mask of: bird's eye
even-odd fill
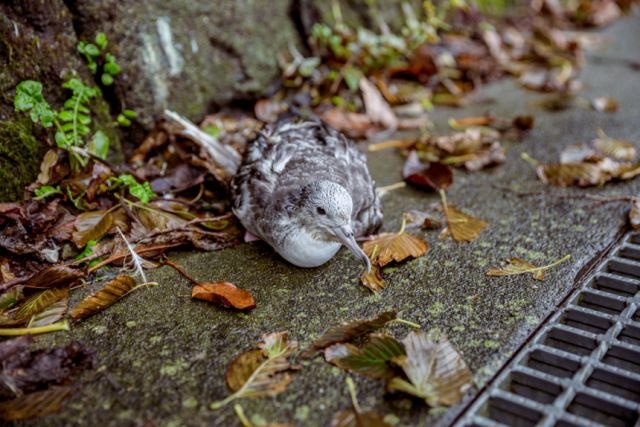
[[[318,214],[322,215],[326,215],[326,210],[321,207],[317,207],[317,209],[316,209]]]

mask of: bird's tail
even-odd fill
[[[237,172],[241,163],[241,156],[235,149],[223,144],[217,139],[203,131],[189,120],[174,112],[169,110],[164,110],[164,117],[172,123],[176,124],[178,128],[177,133],[182,136],[191,140],[202,148],[208,159],[214,165],[214,169],[218,172],[215,177],[228,184],[233,177]]]

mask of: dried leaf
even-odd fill
[[[236,357],[229,365],[225,376],[228,387],[232,392],[238,391],[246,382],[257,368],[266,360],[261,349],[254,349],[243,353]]]
[[[603,154],[616,160],[625,161],[633,161],[636,157],[637,152],[635,146],[627,141],[613,139],[609,137],[600,129],[598,129],[598,138],[591,141],[594,148],[603,153]]]
[[[603,171],[597,164],[587,163],[566,163],[564,164],[550,164],[537,166],[536,171],[539,178],[545,183],[563,187],[572,186],[577,186],[584,187],[602,185],[612,177]]]
[[[504,267],[500,268],[493,268],[486,272],[486,276],[504,276],[531,273],[534,279],[541,281],[544,280],[544,275],[545,271],[557,265],[570,259],[570,255],[566,255],[566,256],[550,264],[544,266],[538,267],[524,260],[517,258],[511,258],[507,260],[508,264]]]
[[[93,352],[89,350],[81,343],[77,341],[72,342],[65,346],[47,349],[29,350],[29,344],[34,341],[29,338],[20,338],[22,339],[9,341],[12,345],[8,348],[0,346],[0,355],[4,355],[0,369],[0,400],[4,398],[11,398],[22,393],[28,393],[46,388],[53,385],[69,383],[78,372],[89,367],[93,364]]]
[[[56,150],[48,150],[45,154],[42,161],[40,165],[40,172],[36,179],[39,184],[45,185],[49,183],[51,176],[51,170],[55,167],[57,163],[59,158]]]
[[[430,406],[445,405],[450,406],[459,403],[466,391],[471,387],[472,379],[472,374],[461,356],[444,336],[435,341],[430,335],[422,331],[416,332],[412,331],[402,342],[405,348],[406,356],[399,357],[394,360],[403,370],[408,380],[396,376],[388,383],[387,388],[391,391],[401,391],[424,399]]]
[[[43,326],[50,325],[62,319],[68,308],[69,297],[68,296],[52,304],[48,307],[39,313],[34,316],[29,323],[28,327],[34,328]]]
[[[389,379],[394,375],[395,371],[389,364],[393,358],[403,356],[406,354],[402,345],[392,337],[380,334],[373,334],[365,344],[360,348],[350,344],[336,344],[329,347],[324,350],[324,354],[326,361],[346,370],[359,374],[375,378],[384,378]]]
[[[33,295],[26,300],[20,307],[16,313],[15,318],[22,321],[26,321],[46,309],[53,304],[63,300],[68,300],[69,296],[69,287],[58,287],[48,289]],[[52,323],[60,319],[58,318],[49,323]],[[43,324],[33,325],[31,326],[42,326]]]
[[[73,232],[72,239],[75,245],[80,248],[84,247],[90,240],[96,241],[109,232],[113,224],[113,217],[110,212],[103,210],[97,210],[99,211],[86,212],[82,213],[76,217],[74,224],[75,231]]]
[[[250,310],[256,307],[255,301],[253,297],[248,291],[238,288],[234,284],[227,282],[221,281],[214,283],[203,283],[195,285],[192,289],[192,298],[198,299],[214,303],[215,304],[240,310]]]
[[[462,212],[447,203],[444,191],[440,191],[441,197],[446,220],[447,222],[447,226],[442,232],[441,237],[445,236],[449,234],[457,241],[463,241],[470,242],[476,239],[488,224],[486,221],[473,217]]]
[[[52,265],[54,266],[47,267],[39,271],[21,284],[28,288],[50,288],[73,284],[76,281],[84,276],[83,272],[64,265]]]
[[[65,400],[75,393],[76,388],[72,386],[52,386],[45,390],[33,392],[16,398],[12,400],[0,402],[0,418],[6,421],[24,420],[35,418],[54,413],[59,412],[63,405]]]
[[[348,136],[352,138],[366,138],[370,134],[380,130],[379,126],[372,122],[368,115],[364,114],[351,112],[338,108],[333,108],[326,111],[321,115],[322,120],[337,130],[343,132]]]
[[[429,248],[427,242],[420,238],[407,233],[402,230],[397,233],[383,233],[367,241],[363,245],[363,250],[371,260],[373,264],[383,267],[393,261],[400,262],[410,257],[415,258],[419,257],[425,254]]]
[[[232,401],[239,398],[249,398],[267,396],[273,396],[283,392],[291,381],[290,375],[284,371],[291,369],[288,358],[298,347],[296,340],[289,342],[287,331],[263,335],[264,342],[260,345],[263,360],[256,366],[255,355],[234,359],[233,363],[248,363],[248,366],[230,368],[227,372],[227,383],[236,387],[241,384],[234,393],[221,400],[211,404],[210,408],[214,410],[222,407]],[[255,368],[247,378],[246,375],[250,368]],[[231,382],[229,375],[233,375]]]
[[[359,81],[359,87],[362,93],[363,101],[367,115],[373,123],[378,123],[387,128],[395,129],[397,127],[398,121],[393,111],[387,102],[377,89],[375,85],[370,82],[367,78],[361,78]]]
[[[349,321],[330,328],[319,338],[315,340],[312,344],[302,355],[303,359],[313,356],[316,352],[324,349],[332,344],[347,342],[380,328],[390,321],[397,318],[395,311],[388,311],[380,314],[373,319]]]
[[[384,288],[384,280],[381,275],[380,268],[378,265],[373,264],[370,271],[364,273],[361,277],[361,283],[366,287],[375,293],[379,291]]]
[[[71,318],[76,321],[88,317],[101,311],[113,304],[130,292],[136,287],[136,282],[131,276],[125,275],[120,275],[106,284],[102,289],[84,299],[71,310]]]
[[[631,226],[635,230],[640,230],[640,199],[634,198],[632,202],[631,208],[629,212],[629,218]]]
[[[595,98],[591,101],[591,105],[593,109],[599,112],[614,112],[618,110],[618,102],[613,98],[604,96],[606,97],[599,97]]]
[[[403,220],[406,224],[405,229],[415,228],[419,227],[423,229],[431,230],[440,228],[442,224],[440,219],[436,218],[429,213],[416,210],[409,210],[403,214]]]
[[[449,188],[453,181],[453,175],[451,169],[447,166],[439,162],[435,162],[425,165],[419,160],[417,152],[414,150],[408,156],[403,167],[403,178],[408,183],[423,189],[437,190]]]

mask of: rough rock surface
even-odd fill
[[[292,46],[302,49],[313,22],[332,20],[331,2],[315,0],[298,1],[288,0],[259,1],[249,0],[192,1],[130,0],[31,0],[21,1],[15,0],[0,3],[0,179],[8,184],[0,188],[0,200],[19,199],[23,187],[35,178],[45,146],[42,134],[32,135],[35,128],[20,114],[13,113],[14,88],[23,79],[34,79],[43,82],[45,97],[54,105],[58,105],[66,98],[60,84],[72,73],[78,73],[87,83],[93,79],[75,48],[79,40],[93,40],[97,32],[105,32],[109,42],[108,50],[115,55],[122,71],[112,87],[103,90],[104,100],[96,101],[100,116],[96,121],[102,126],[110,126],[109,109],[113,113],[127,107],[139,112],[138,131],[150,128],[165,108],[170,108],[198,122],[213,107],[266,95],[273,91],[280,73],[277,56]],[[348,22],[375,26],[375,15],[363,0],[342,1],[343,18]],[[385,2],[382,18],[394,27],[401,21],[400,0]]]

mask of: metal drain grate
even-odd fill
[[[459,427],[492,426],[544,426],[565,427],[588,426],[640,427],[640,234],[632,234],[625,237],[589,276],[583,285],[575,291],[566,304],[544,325],[495,380],[472,404],[455,425]]]

